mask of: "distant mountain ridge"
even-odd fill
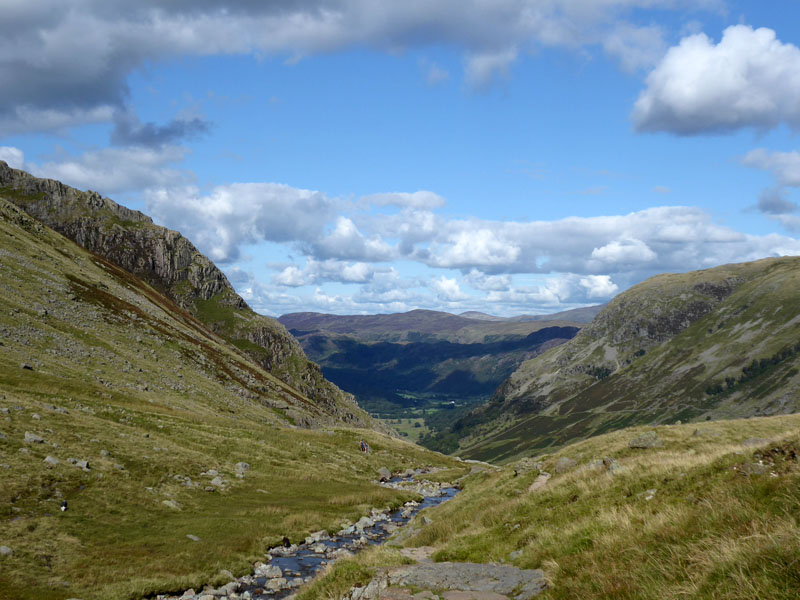
[[[149,283],[218,334],[239,348],[260,365],[332,414],[346,420],[360,421],[354,399],[324,379],[317,365],[307,359],[297,341],[276,320],[255,313],[234,290],[223,273],[188,240],[179,233],[154,224],[148,215],[124,207],[94,192],[83,192],[54,180],[37,178],[23,171],[11,168],[0,160],[0,195],[52,229]]]
[[[461,456],[499,459],[519,455],[534,449],[560,445],[595,434],[631,425],[790,413],[800,410],[800,257],[785,257],[725,266],[682,274],[666,274],[654,277],[618,295],[572,340],[524,363],[498,388],[491,401],[455,423],[452,432],[459,440]]]

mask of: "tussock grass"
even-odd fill
[[[411,546],[434,545],[436,561],[509,562],[524,568],[542,568],[552,585],[543,597],[554,599],[593,598],[662,599],[708,598],[729,600],[797,598],[800,582],[800,466],[796,460],[778,458],[766,474],[746,476],[736,470],[777,446],[800,454],[800,415],[705,423],[694,436],[696,425],[664,426],[655,429],[664,443],[663,447],[637,451],[627,446],[633,437],[652,428],[627,429],[574,444],[554,454],[540,457],[542,469],[554,474],[545,487],[530,493],[526,491],[539,472],[534,470],[515,476],[512,467],[474,474],[464,479],[464,489],[456,498],[428,513],[433,521],[407,542]],[[621,468],[613,475],[604,468],[591,468],[589,462],[607,457],[617,460]],[[554,472],[555,461],[564,456],[578,460],[578,465],[563,474]],[[752,437],[768,440],[759,446],[741,444]],[[521,554],[512,560],[510,553],[519,550]]]

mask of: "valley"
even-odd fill
[[[284,315],[279,322],[253,312],[214,264],[184,238],[99,196],[0,165],[0,597],[12,599],[151,600],[155,599],[440,600],[492,593],[492,598],[787,599],[800,587],[795,561],[800,549],[800,438],[798,350],[800,258],[776,258],[648,279],[603,305],[554,315],[512,318],[424,311],[374,316]],[[316,568],[302,571],[298,556]]]

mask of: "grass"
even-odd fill
[[[550,585],[541,597],[545,599],[601,598],[678,600],[687,598],[737,600],[757,598],[787,600],[797,597],[800,575],[800,415],[714,422],[703,425],[662,426],[655,429],[664,446],[645,450],[628,448],[629,440],[650,428],[632,428],[600,436],[565,447],[557,453],[530,458],[497,471],[489,470],[465,476],[461,493],[452,500],[427,513],[432,521],[404,543],[408,546],[434,546],[436,561],[497,562],[544,570]],[[380,569],[396,565],[401,555],[389,548],[336,563],[302,598],[339,599],[354,585],[363,585]],[[536,465],[554,475],[542,489],[527,491],[540,472]],[[760,460],[768,466],[766,474],[744,476],[742,467]],[[618,461],[619,469],[614,474],[592,462],[606,457]],[[576,466],[559,474],[555,468],[558,458],[575,459]],[[468,467],[463,466],[440,473],[443,477],[461,478]]]
[[[344,522],[354,522],[374,507],[396,506],[410,496],[374,485],[378,468],[401,469],[429,464],[452,465],[455,461],[368,429],[346,429],[283,383],[247,359],[153,289],[28,219],[0,201],[0,287],[3,297],[0,324],[0,486],[0,544],[13,548],[13,555],[0,557],[0,598],[29,599],[37,598],[132,599],[161,592],[177,591],[215,581],[221,568],[242,575],[285,535],[297,542],[316,529],[338,530]],[[88,473],[68,463],[69,458],[90,461]],[[362,456],[357,443],[362,438],[371,443],[372,454]],[[25,432],[37,433],[45,443],[24,443]],[[235,465],[241,461],[251,465],[239,478]],[[225,485],[213,486],[211,470],[217,471]],[[301,429],[291,423],[316,423],[318,429]],[[60,461],[51,468],[43,460],[49,455]],[[70,505],[65,513],[58,509],[63,499]]]

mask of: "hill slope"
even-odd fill
[[[399,502],[403,495],[374,485],[375,470],[453,462],[372,430],[340,428],[342,420],[256,364],[189,313],[128,272],[72,243],[0,198],[0,547],[0,598],[98,599],[139,598],[163,591],[181,590],[219,579],[220,568],[243,574],[285,535],[296,541],[321,528],[339,529],[342,520],[354,521],[374,507]],[[368,440],[374,451],[367,457],[357,450],[360,437]],[[366,425],[370,419],[353,404],[346,411]],[[59,511],[61,501],[68,501],[68,511]],[[297,428],[310,423],[319,429]]]
[[[216,333],[238,347],[260,365],[330,413],[344,419],[355,418],[352,399],[325,379],[316,365],[308,361],[299,345],[280,324],[273,319],[255,313],[233,289],[222,272],[179,233],[156,225],[145,214],[125,208],[94,192],[82,192],[54,180],[35,178],[0,161],[0,197],[16,204],[30,215],[87,249],[147,282]]]
[[[462,437],[460,451],[464,456],[506,458],[520,454],[527,448],[542,448],[629,425],[788,413],[800,411],[800,258],[790,257],[732,265],[684,274],[666,274],[649,279],[614,298],[572,341],[524,363],[497,391],[490,403],[454,425],[454,431]]]
[[[386,419],[403,434],[426,445],[435,439],[428,434],[444,429],[460,416],[488,400],[495,389],[523,362],[573,337],[583,323],[561,320],[561,314],[550,315],[548,320],[525,321],[484,315],[479,318],[459,316],[437,311],[416,310],[399,314],[342,316],[316,313],[298,313],[281,316],[279,320],[297,337],[306,353],[322,367],[325,377],[359,398],[360,405],[373,415]],[[445,446],[434,444],[436,450],[447,450]]]

